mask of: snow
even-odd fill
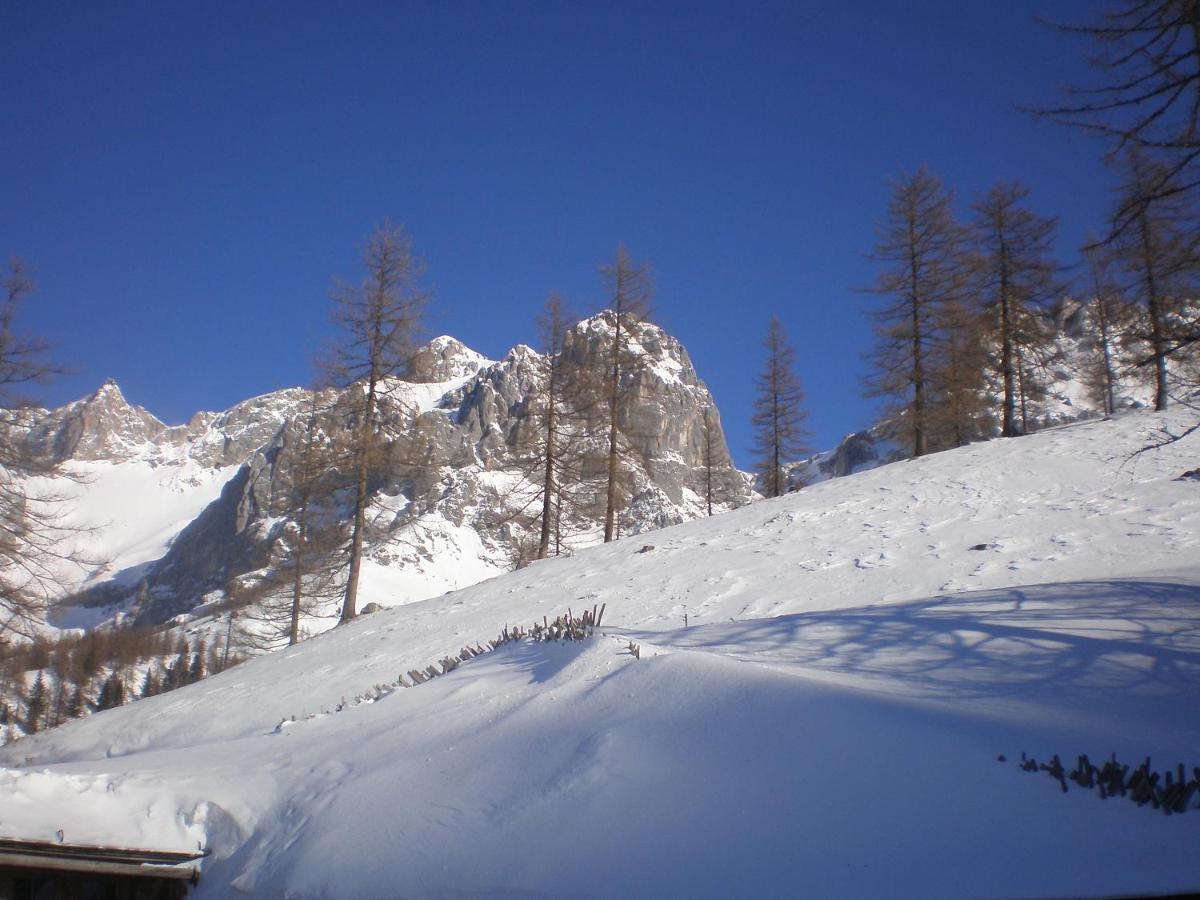
[[[460,389],[474,379],[474,373],[445,381],[424,383],[411,382],[396,378],[387,378],[381,382],[380,393],[392,400],[408,407],[416,414],[435,409],[444,397]]]
[[[0,755],[0,835],[49,839],[58,827],[75,837],[177,849],[210,848],[196,897],[451,896],[1059,896],[1195,890],[1200,884],[1194,850],[1200,811],[1172,818],[1019,771],[1013,762],[1024,750],[1043,760],[1052,754],[1200,765],[1200,484],[1176,477],[1195,465],[1196,437],[1135,459],[1130,456],[1170,414],[1131,414],[885,466],[731,512],[551,560],[438,597],[396,606],[191,686],[16,741]],[[515,624],[606,603],[605,635],[579,645],[512,644],[465,663],[447,676],[356,704],[354,698]],[[360,602],[388,601],[388,579],[373,568]]]
[[[411,602],[477,583],[504,572],[510,566],[494,552],[488,552],[475,529],[464,525],[454,525],[435,513],[420,517],[408,532],[420,535],[420,553],[400,535],[394,534],[386,544],[375,546],[364,560],[362,573],[363,595],[385,607]]]
[[[78,551],[89,563],[81,568],[71,565],[62,566],[61,578],[64,592],[110,580],[123,584],[136,584],[144,568],[164,555],[173,539],[210,503],[219,497],[222,487],[237,472],[237,467],[212,468],[184,456],[167,465],[145,459],[117,461],[71,461],[66,469],[73,478],[31,479],[30,493],[61,495],[62,525],[67,528],[66,547]],[[54,622],[59,628],[90,627],[105,611],[75,607],[62,609],[62,617]]]

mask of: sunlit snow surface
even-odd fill
[[[1130,455],[1168,416],[1133,415],[950,452],[818,485],[799,494],[542,563],[450,594],[388,610],[185,689],[90,717],[6,747],[0,777],[0,835],[94,841],[212,850],[196,896],[338,897],[553,896],[812,896],[993,897],[1110,894],[1200,889],[1200,811],[1173,818],[1075,788],[1065,797],[1048,777],[1017,771],[1019,753],[1152,758],[1157,766],[1200,762],[1200,483],[1176,477],[1197,465],[1197,438],[1131,460]],[[605,602],[606,636],[581,646],[509,645],[427,684],[331,713],[337,703],[515,624]],[[641,644],[640,662],[625,650],[629,639]]]

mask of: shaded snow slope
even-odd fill
[[[222,487],[235,474],[237,467],[211,467],[183,457],[169,465],[152,464],[140,459],[71,461],[66,467],[70,478],[33,479],[31,489],[36,495],[55,494],[64,498],[61,524],[67,528],[63,550],[78,552],[85,565],[59,565],[61,586],[68,592],[108,582],[134,587],[153,563],[164,555],[177,535],[220,495]],[[51,621],[59,628],[88,627],[111,615],[112,609],[92,607],[67,607],[59,610]]]
[[[1105,756],[1200,764],[1200,556],[1200,484],[1175,478],[1195,465],[1195,438],[1131,461],[1127,457],[1166,416],[1134,415],[954,451],[833,481],[791,496],[549,561],[437,598],[391,609],[181,690],[81,720],[4,748],[0,834],[47,838],[66,823],[72,840],[109,839],[172,847],[211,846],[197,896],[687,895],[934,896],[1087,895],[1200,887],[1193,850],[1200,813],[1170,818],[1077,789],[1064,797],[1048,778],[1020,773],[1011,761],[1021,753]],[[582,645],[509,645],[424,685],[330,713],[338,702],[514,624],[606,602],[606,636]],[[640,662],[625,650],[628,639],[641,644]]]

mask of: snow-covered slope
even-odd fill
[[[1169,415],[1132,414],[886,466],[781,498],[546,562],[444,596],[379,612],[284,652],[262,657],[198,684],[21,740],[4,749],[0,834],[47,838],[62,827],[73,841],[115,840],[166,847],[210,846],[197,896],[483,896],[590,895],[1025,896],[1108,894],[1200,888],[1194,845],[1200,815],[1164,816],[1019,772],[1012,760],[1025,750],[1043,760],[1052,753],[1200,764],[1200,482],[1177,477],[1195,466],[1196,437],[1131,460],[1130,456]],[[513,624],[604,603],[606,636],[580,645],[507,645],[429,683],[356,704],[352,698]]]
[[[1103,347],[1099,337],[1101,330],[1095,318],[1095,302],[1064,296],[1041,314],[1041,326],[1046,342],[1034,360],[1024,360],[1018,370],[1018,411],[1025,433],[1105,416],[1102,385]],[[796,487],[862,471],[911,456],[912,442],[899,420],[886,417],[869,428],[846,436],[838,445],[787,465],[789,483]],[[1149,409],[1154,406],[1154,382],[1152,368],[1140,364],[1151,351],[1131,340],[1127,345],[1113,337],[1109,345],[1113,379],[1113,408],[1118,411]],[[995,346],[985,375],[986,413],[967,431],[967,440],[989,439],[1000,435],[999,411],[1004,397]],[[1185,395],[1200,385],[1200,372],[1195,361],[1176,359],[1168,361],[1177,394]],[[935,433],[932,444],[940,444]]]

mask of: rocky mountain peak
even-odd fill
[[[71,458],[88,460],[103,459],[118,460],[133,457],[142,447],[158,438],[168,428],[145,409],[128,403],[115,379],[109,378],[92,395],[50,412],[34,429],[38,438],[52,446],[55,457],[59,459]]]
[[[91,399],[97,399],[103,397],[111,397],[125,403],[123,394],[116,379],[109,376],[101,385],[93,395]]]
[[[443,335],[435,338],[417,350],[411,359],[405,380],[418,383],[439,383],[474,376],[483,368],[491,364],[491,360],[468,347],[460,341],[448,335]]]

